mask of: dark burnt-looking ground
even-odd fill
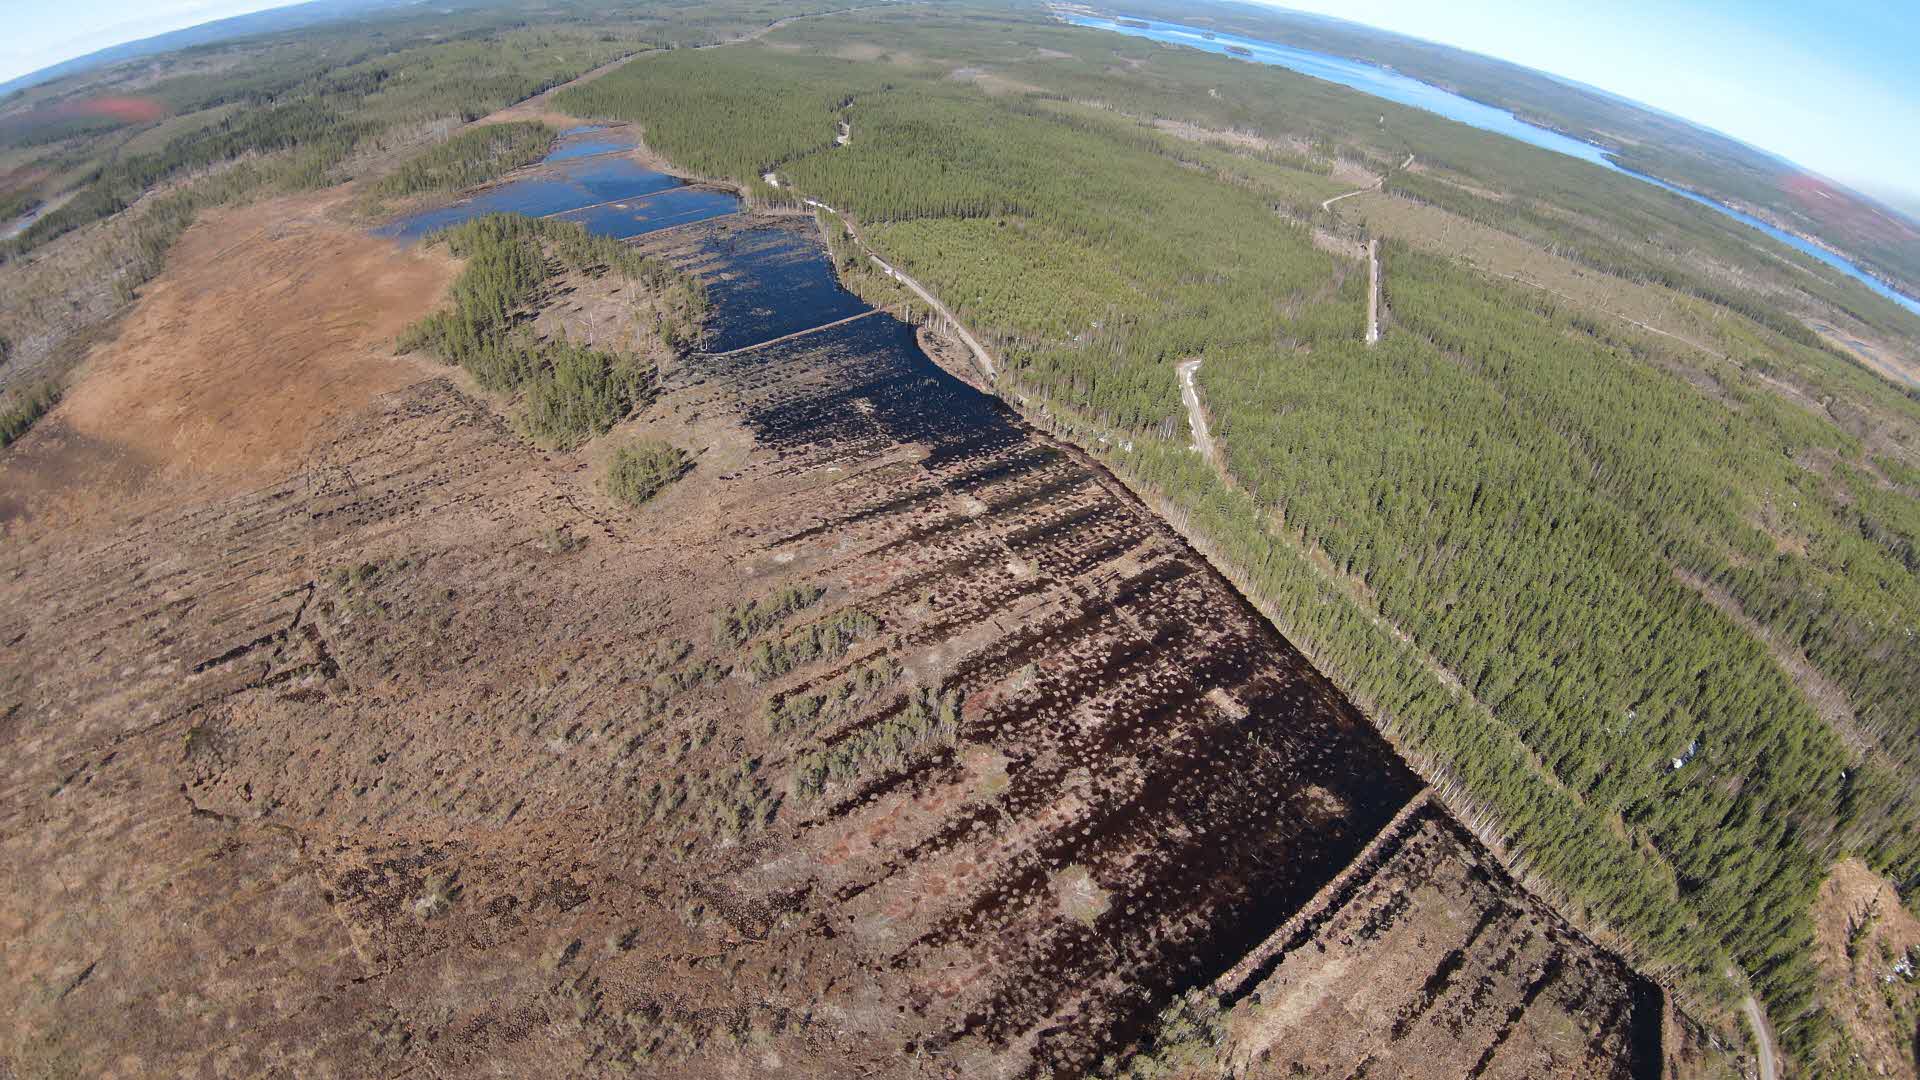
[[[1244,982],[1226,988],[1233,1003],[1231,1058],[1246,1077],[1444,1076],[1469,1078],[1579,1077],[1638,1080],[1663,1076],[1660,993],[1621,960],[1594,947],[1535,898],[1518,889],[1468,832],[1429,802],[1423,802],[1382,836],[1357,872],[1304,913]]]
[[[907,329],[884,317],[711,364],[711,383],[738,406],[764,452],[768,476],[834,478],[813,498],[783,499],[777,521],[752,541],[837,584],[892,632],[887,647],[925,684],[956,692],[967,702],[956,746],[935,748],[886,773],[863,777],[800,816],[798,841],[822,862],[780,887],[824,890],[873,964],[895,972],[924,968],[937,956],[955,972],[928,1007],[937,1046],[966,1033],[996,1042],[1034,1037],[1048,1056],[1089,1048],[1107,1022],[1225,968],[1336,871],[1418,786],[1372,731],[1185,547],[1093,466],[1015,425],[987,399],[923,360]],[[1078,865],[1113,899],[1097,919],[1063,918],[1055,880]],[[992,799],[975,798],[967,756],[1004,758],[1007,786]],[[818,736],[826,748],[884,717],[884,708]],[[917,444],[918,462],[870,470],[864,467],[903,444]],[[888,843],[862,851],[881,828]]]
[[[1452,972],[1409,1020],[1320,995],[1301,1023],[1234,1036],[1261,1067],[1292,1061],[1332,1077],[1365,1060],[1415,1062],[1441,1044],[1496,1049],[1483,1075],[1634,1075],[1648,988],[1526,896],[1438,810],[1331,902],[1324,892],[1421,787],[1356,711],[1174,533],[1078,451],[1041,436],[928,360],[908,327],[876,314],[762,348],[682,362],[648,412],[620,431],[668,439],[696,454],[692,474],[638,512],[617,508],[595,486],[597,456],[528,450],[489,407],[446,379],[423,380],[339,421],[294,475],[249,494],[11,546],[0,559],[0,736],[7,762],[0,794],[0,925],[8,939],[5,1037],[17,1063],[93,1074],[858,1076],[1079,1074],[1141,1039],[1174,994],[1221,978],[1309,906],[1378,928],[1363,946],[1283,948],[1242,994],[1271,1001],[1300,980],[1392,989]],[[709,277],[719,308],[712,349],[734,350],[859,311],[816,280],[831,273],[809,227],[736,221],[680,229],[649,243]],[[737,644],[715,635],[714,615],[792,586],[825,591],[779,626]],[[838,619],[852,641],[756,677],[756,646]],[[1470,930],[1455,943],[1377,915],[1397,888]],[[781,282],[810,310],[742,305]]]

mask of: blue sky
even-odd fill
[[[63,3],[46,0],[0,0],[0,25],[7,29],[0,37],[0,82],[98,49],[234,15],[286,5],[286,0],[69,0]]]
[[[1290,0],[1284,6],[1329,14],[1493,55],[1583,81],[1706,124],[1920,213],[1920,4],[1913,0],[1601,0]],[[253,0],[0,0],[0,80],[103,47],[278,4]],[[1123,11],[1125,0],[1103,0]]]

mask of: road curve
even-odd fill
[[[938,298],[914,279],[886,262],[868,248],[856,235],[855,239],[873,262],[885,273],[912,291],[936,311],[965,345],[990,381],[997,379],[997,370],[989,353]]]
[[[1323,211],[1331,212],[1332,204],[1347,198],[1382,188],[1390,172],[1395,170],[1389,169],[1388,173],[1384,173],[1371,184],[1359,189],[1335,196],[1323,201],[1322,206]],[[1411,166],[1414,160],[1414,154],[1410,152],[1407,157],[1398,168],[1402,172]]]
[[[1379,181],[1372,185],[1329,198],[1321,203],[1323,210],[1330,212],[1332,204],[1347,198],[1374,190],[1379,186]]]
[[[831,215],[843,223],[853,244],[862,252],[884,273],[916,294],[935,311],[961,340],[990,381],[997,381],[998,371],[991,355],[946,306],[931,292],[910,276],[885,261],[865,242],[853,221],[835,208],[816,199],[802,197],[803,204],[816,211]]]
[[[1759,1080],[1776,1080],[1776,1054],[1769,1026],[1755,998],[1750,995],[1743,1000],[1741,1006],[1753,1030],[1758,1050]]]

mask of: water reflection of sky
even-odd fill
[[[739,199],[730,193],[700,188],[681,187],[636,199],[624,199],[554,215],[559,220],[580,222],[593,234],[622,239],[735,212],[739,209]]]
[[[631,144],[617,140],[594,140],[580,139],[559,146],[543,160],[549,163],[615,152],[631,148]]]
[[[594,232],[622,238],[737,211],[738,199],[723,192],[686,188],[682,180],[647,168],[616,152],[634,145],[632,140],[604,134],[606,128],[586,126],[566,132],[536,172],[491,188],[465,201],[404,217],[377,230],[378,234],[411,241],[434,231],[489,213],[518,213],[533,216],[565,215],[570,220],[581,220]],[[626,206],[606,205],[636,199]]]
[[[1078,25],[1111,30],[1224,55],[1233,55],[1230,45],[1246,51],[1242,58],[1280,66],[1510,137],[1530,144],[1602,165],[1609,165],[1601,148],[1519,120],[1509,112],[1471,100],[1382,67],[1301,49],[1220,33],[1166,23],[1152,22],[1144,29],[1101,18],[1075,16],[1070,21]]]
[[[716,352],[729,351],[856,315],[868,309],[865,303],[842,287],[830,258],[811,230],[769,226],[750,229],[721,231],[703,240],[699,253],[725,270],[708,279],[708,294],[713,311],[706,348]]]

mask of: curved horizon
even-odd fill
[[[1804,29],[1831,51],[1841,47],[1872,57],[1902,57],[1920,51],[1920,35],[1903,20],[1883,19],[1885,5],[1856,6],[1839,24],[1813,5],[1796,1],[1766,12],[1710,0],[1698,0],[1679,14],[1663,8],[1662,18],[1686,18],[1720,33],[1642,35],[1621,49],[1620,27],[1640,22],[1650,0],[1629,0],[1605,19],[1591,19],[1561,3],[1514,5],[1484,2],[1449,6],[1443,13],[1407,0],[1252,0],[1249,6],[1389,33],[1519,67],[1726,138],[1869,199],[1920,224],[1920,170],[1920,84],[1899,60],[1878,99],[1906,106],[1887,111],[1914,129],[1868,140],[1882,151],[1879,164],[1860,164],[1857,138],[1846,140],[1852,161],[1832,160],[1836,126],[1847,110],[1798,111],[1800,123],[1756,133],[1752,115],[1731,115],[1710,96],[1678,98],[1712,83],[1722,98],[1769,100],[1764,92],[1777,81],[1755,78],[1727,84],[1722,73],[1730,66],[1750,73],[1756,47],[1792,56],[1801,50],[1782,33],[1783,28]],[[38,8],[20,14],[12,47],[0,49],[0,90],[8,93],[82,70],[97,56],[100,66],[131,58],[99,55],[249,15],[325,4],[325,0],[281,3],[269,0],[173,0],[157,10],[136,0],[108,0],[90,10],[93,26],[78,30],[65,10]],[[1692,64],[1623,62],[1651,48],[1671,52],[1671,40],[1681,38],[1737,42],[1722,50],[1682,47]],[[345,17],[348,9],[376,6],[380,0],[339,0],[337,15],[315,13],[317,22]],[[1866,81],[1887,81],[1877,66],[1859,73]],[[1832,57],[1799,55],[1811,71]],[[1777,105],[1760,111],[1777,121],[1782,111]],[[1892,33],[1870,33],[1871,28],[1891,22]],[[1577,28],[1578,48],[1562,47]],[[1795,132],[1815,128],[1812,139]],[[1659,83],[1647,82],[1654,69]]]

